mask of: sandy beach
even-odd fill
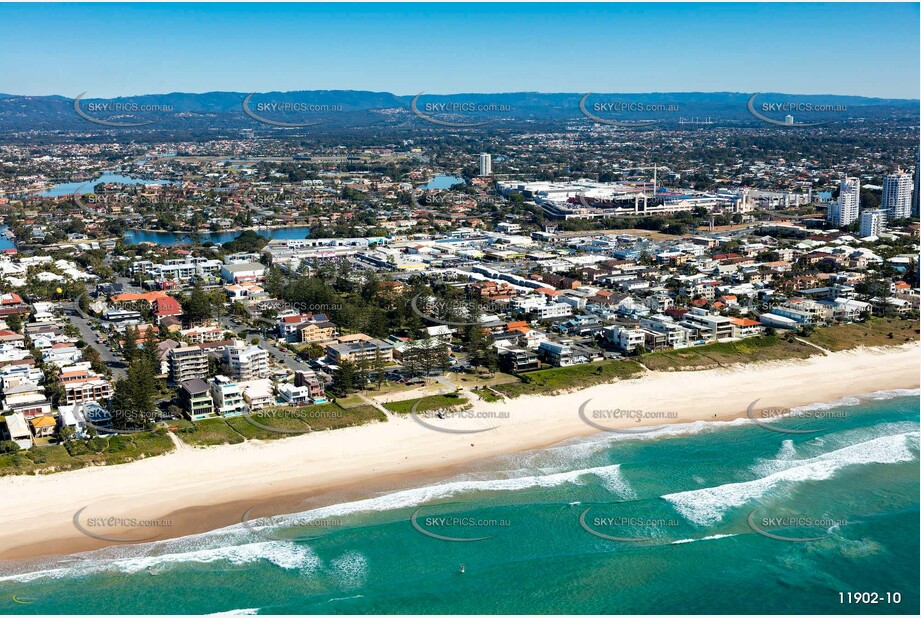
[[[254,508],[253,517],[302,510],[304,498],[320,504],[349,496],[367,495],[393,487],[429,484],[483,458],[542,447],[599,431],[580,418],[580,405],[590,414],[595,410],[639,410],[659,418],[596,421],[610,428],[634,428],[672,423],[727,420],[744,416],[749,405],[758,399],[757,408],[801,406],[874,391],[918,388],[921,368],[917,344],[885,349],[861,349],[796,361],[740,366],[736,368],[685,372],[648,372],[641,377],[551,397],[527,397],[489,404],[476,403],[475,412],[508,414],[498,418],[424,419],[441,428],[494,430],[454,434],[427,429],[410,418],[391,418],[390,422],[263,442],[205,448],[181,447],[171,454],[117,466],[92,468],[50,475],[0,478],[3,506],[0,516],[0,559],[17,559],[87,550],[114,543],[84,535],[74,525],[74,513],[84,508],[77,520],[84,528],[101,519],[157,520],[157,526],[103,526],[91,529],[103,536],[132,540],[180,536],[239,523],[244,512]]]

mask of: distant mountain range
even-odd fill
[[[320,121],[331,127],[372,123],[380,126],[424,122],[420,114],[450,126],[497,120],[532,122],[536,120],[589,120],[583,112],[608,120],[630,122],[654,120],[662,122],[709,118],[714,122],[758,122],[747,109],[752,93],[719,92],[653,93],[593,93],[582,101],[587,93],[542,93],[534,92],[397,95],[391,93],[349,90],[312,90],[264,93],[226,92],[149,94],[130,97],[93,98],[90,90],[79,101],[80,115],[74,108],[74,99],[58,95],[44,96],[0,95],[0,129],[8,131],[39,130],[77,130],[94,126],[87,117],[100,120],[99,128],[117,128],[147,131],[157,129],[175,130],[206,127],[272,129],[282,125]],[[805,95],[761,92],[756,99],[759,112],[767,104],[769,114],[781,121],[787,112],[804,120],[834,121],[855,118],[907,118],[919,115],[919,100],[821,94]],[[824,113],[769,108],[772,103],[837,107],[834,112]],[[141,127],[120,126],[144,123]],[[245,99],[250,113],[243,109]],[[416,115],[411,108],[415,99]]]

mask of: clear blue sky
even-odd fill
[[[74,96],[82,92],[101,97],[172,92],[344,89],[387,91],[395,94],[532,91],[554,92],[753,91],[919,98],[919,4],[639,4],[328,4],[324,5],[258,4],[79,4],[0,4],[0,93]]]

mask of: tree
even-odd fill
[[[184,313],[190,322],[200,322],[212,318],[212,299],[210,295],[203,290],[200,281],[196,281],[195,285],[190,293],[189,297],[184,306]]]
[[[471,366],[476,367],[483,364],[485,350],[488,344],[485,339],[481,322],[481,314],[479,302],[475,300],[470,307],[468,320],[470,323],[466,329],[466,346],[468,353],[468,359]]]
[[[113,424],[117,429],[136,428],[146,428],[150,424],[156,410],[155,401],[157,390],[155,373],[154,369],[146,359],[140,358],[130,365],[126,377],[118,380],[115,386],[115,391],[110,402],[110,410],[113,416]]]
[[[22,321],[21,316],[17,313],[12,313],[5,318],[6,322],[9,328],[15,332],[21,333],[22,329]]]
[[[356,366],[352,361],[344,360],[339,363],[339,369],[334,376],[331,390],[338,395],[342,396],[346,395],[355,389]]]
[[[433,347],[432,360],[433,364],[440,372],[445,373],[449,371],[452,365],[450,345],[444,341],[437,341]]]
[[[138,332],[134,327],[128,326],[125,331],[123,344],[122,345],[122,351],[125,358],[129,363],[133,362],[138,355]]]
[[[380,349],[379,348],[375,350],[375,355],[372,364],[372,369],[374,373],[374,379],[379,391],[384,380],[384,363]]]
[[[496,348],[492,345],[488,345],[484,351],[482,364],[485,366],[490,373],[495,373],[499,365],[499,360]]]
[[[15,453],[19,451],[20,449],[19,445],[13,441],[0,441],[0,454],[6,454]]]
[[[143,349],[141,353],[144,360],[154,369],[159,365],[158,348],[157,337],[153,328],[149,328],[145,335]]]

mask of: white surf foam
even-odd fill
[[[724,538],[728,538],[738,536],[738,534],[717,534],[699,538],[683,539],[677,540],[670,543],[673,544],[684,544],[697,542],[702,541],[715,540]]]
[[[830,478],[838,471],[848,466],[878,463],[897,463],[915,460],[915,453],[909,444],[916,444],[919,436],[918,432],[908,432],[900,434],[882,437],[839,449],[813,458],[798,461],[796,465],[755,480],[670,494],[663,496],[684,517],[693,523],[704,526],[718,523],[729,509],[738,507],[761,496],[781,483],[796,483]]]
[[[568,483],[579,485],[584,484],[584,476],[594,476],[601,479],[609,490],[625,498],[632,498],[632,492],[621,476],[619,463],[610,465],[542,475],[532,475],[498,479],[449,481],[444,483],[399,491],[372,498],[332,505],[306,511],[297,515],[298,521],[307,522],[323,518],[338,517],[365,512],[379,512],[409,508],[466,493],[477,492],[486,492],[517,491],[534,488],[552,488]]]
[[[193,563],[209,564],[221,561],[225,561],[233,565],[244,565],[264,560],[286,570],[309,570],[320,566],[320,561],[309,547],[288,542],[263,542],[241,545],[220,546],[158,555],[141,555],[117,559],[106,559],[90,554],[84,554],[85,558],[68,566],[10,575],[0,577],[0,582],[9,580],[27,582],[37,579],[46,578],[56,579],[65,577],[82,576],[106,572],[117,572],[127,574],[132,574],[145,571],[154,575],[173,565]],[[137,549],[143,550],[144,546],[133,546]]]

